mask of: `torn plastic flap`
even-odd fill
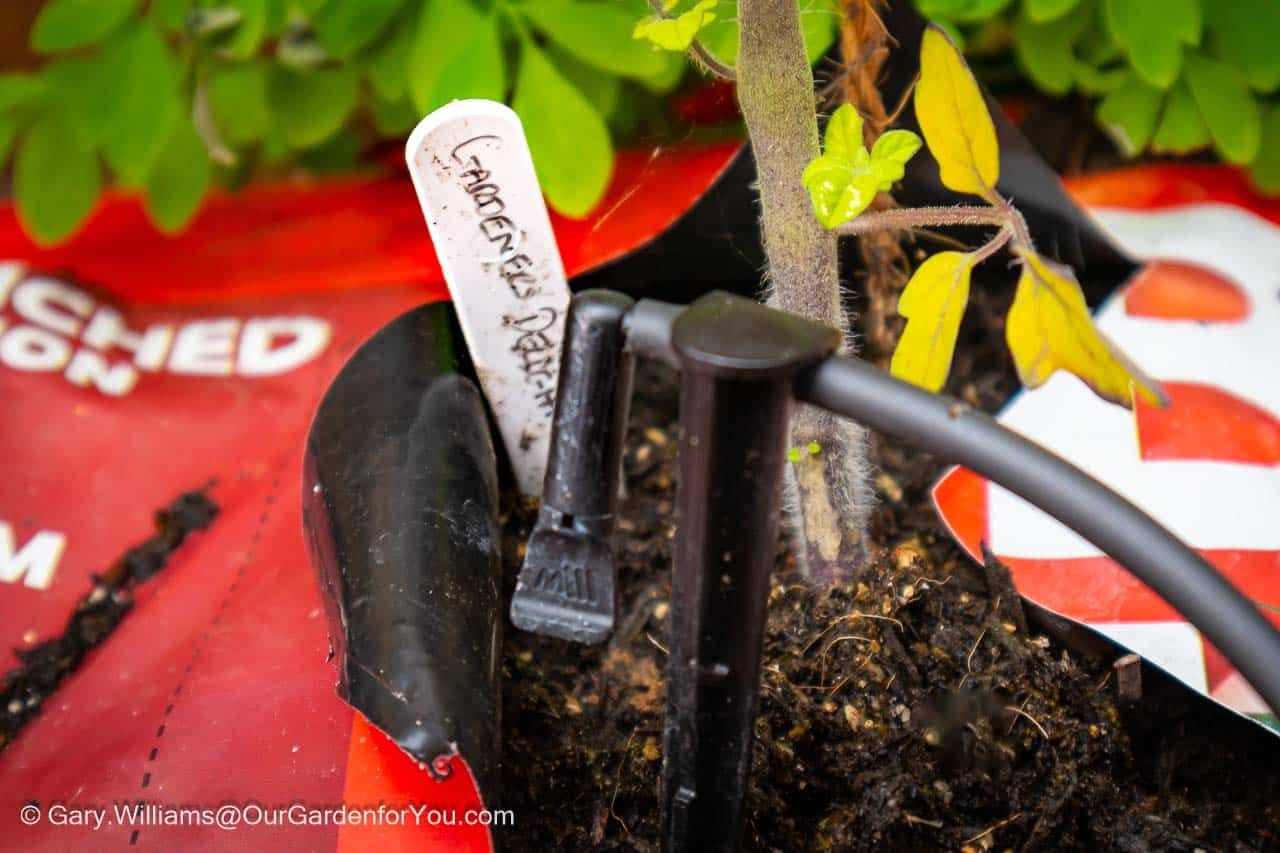
[[[500,568],[496,461],[484,403],[474,383],[459,372],[450,307],[442,302],[414,309],[392,322],[356,352],[329,388],[316,414],[308,439],[303,500],[308,538],[326,604],[331,642],[339,671],[339,695],[439,779],[448,773],[450,755],[461,754],[475,775],[487,803],[495,797],[499,767]]]

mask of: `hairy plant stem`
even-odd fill
[[[836,228],[835,232],[842,236],[858,236],[888,230],[904,230],[935,226],[1005,226],[1011,219],[1004,210],[985,206],[941,206],[937,207],[902,208],[866,212]]]
[[[740,39],[737,69],[737,95],[752,143],[758,171],[762,235],[768,261],[769,301],[771,305],[843,330],[848,341],[849,333],[840,293],[836,234],[821,227],[801,179],[805,167],[820,154],[812,70],[807,60],[796,0],[739,0]],[[817,444],[821,451],[792,464],[789,476],[789,511],[796,530],[804,535],[801,564],[812,581],[833,582],[851,579],[863,558],[866,515],[871,504],[864,428],[807,405],[798,411],[792,423],[791,446]]]

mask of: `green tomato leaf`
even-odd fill
[[[1231,2],[1207,2],[1205,8],[1208,26],[1216,55],[1226,58],[1241,71],[1252,88],[1260,92],[1271,92],[1280,87],[1280,51],[1276,48],[1280,40],[1280,17],[1275,0],[1231,0]]]
[[[138,0],[52,0],[43,7],[33,24],[30,37],[31,48],[40,53],[52,53],[70,50],[98,43],[122,25],[138,5]]]
[[[717,0],[700,0],[692,8],[674,17],[651,16],[635,24],[632,35],[634,39],[648,41],[660,48],[671,51],[682,52],[687,50],[702,29],[716,18]]]
[[[429,0],[421,17],[409,60],[409,91],[415,105],[423,115],[454,99],[475,98],[503,100],[507,88],[505,62],[497,20],[494,16],[481,14],[466,0]]]
[[[1146,82],[1160,89],[1167,89],[1179,78],[1183,61],[1183,45],[1198,45],[1201,36],[1202,22],[1199,0],[1104,0],[1107,25],[1117,42],[1125,49],[1137,74]]]
[[[631,38],[635,20],[627,9],[608,3],[575,3],[568,0],[542,0],[520,7],[520,11],[558,48],[586,64],[615,75],[644,80],[661,75],[667,67],[667,58],[651,45]]]
[[[369,43],[382,31],[401,6],[405,0],[329,0],[314,16],[312,23],[321,44],[330,55],[341,58],[349,57]]]
[[[103,53],[104,75],[98,87],[107,86],[100,93],[111,105],[102,139],[103,155],[124,186],[139,186],[168,139],[175,117],[181,109],[178,89],[180,78],[161,35],[151,22],[140,22],[138,26],[126,31],[108,45]]]
[[[1126,81],[1109,92],[1098,107],[1097,120],[1126,157],[1134,157],[1144,150],[1154,133],[1162,100],[1162,93],[1131,74]]]
[[[1248,164],[1257,156],[1261,143],[1261,111],[1243,76],[1234,68],[1224,62],[1198,54],[1188,54],[1186,73],[1187,83],[1218,151],[1226,162],[1237,164]]]
[[[811,162],[802,175],[802,183],[809,192],[817,217],[825,228],[834,228],[856,217],[871,204],[879,190],[880,180],[871,167],[871,158],[863,147],[852,160],[823,155]]]
[[[1280,193],[1280,104],[1272,103],[1266,109],[1262,124],[1262,144],[1257,157],[1251,167],[1251,179],[1264,192],[1273,194]]]
[[[25,135],[18,148],[14,168],[14,191],[22,224],[35,241],[46,245],[62,241],[71,235],[92,210],[100,188],[101,177],[96,155],[78,138],[74,129],[59,116],[51,113],[38,120]]]
[[[158,158],[147,176],[145,187],[145,207],[152,221],[162,232],[172,234],[182,229],[195,213],[209,184],[210,168],[207,152],[202,140],[189,119],[184,116],[173,123],[173,127]]]
[[[406,96],[408,81],[408,63],[415,36],[415,30],[410,17],[400,15],[377,43],[372,46],[365,59],[366,74],[375,93],[386,101],[399,101]]]
[[[870,167],[879,182],[879,190],[888,191],[893,184],[903,178],[906,163],[910,160],[921,147],[923,143],[922,139],[913,132],[904,130],[891,130],[882,134],[872,147]]]
[[[1024,0],[1024,10],[1027,16],[1031,21],[1041,24],[1056,20],[1079,6],[1082,0]]]
[[[211,71],[208,81],[208,96],[215,123],[226,141],[233,145],[242,146],[254,143],[264,138],[271,123],[267,97],[270,69],[267,64],[254,62],[219,66]]]
[[[334,69],[303,73],[280,67],[274,68],[268,81],[267,96],[268,103],[284,139],[291,148],[302,149],[314,147],[326,141],[340,129],[355,105],[358,89],[359,78],[357,70],[351,64]]]
[[[1157,153],[1185,154],[1208,146],[1212,142],[1209,130],[1185,81],[1179,81],[1168,93],[1160,120],[1150,144],[1151,150]]]
[[[607,187],[612,170],[613,150],[605,121],[590,102],[556,69],[542,51],[530,42],[524,40],[512,106],[521,118],[542,188],[551,206],[564,215],[575,218],[585,217],[601,199]]]
[[[856,108],[847,103],[841,105],[830,117],[824,130],[823,145],[823,154],[844,162],[851,162],[860,154],[866,156],[862,118]]]

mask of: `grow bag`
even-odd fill
[[[139,587],[132,610],[0,753],[0,835],[27,850],[247,847],[301,849],[488,849],[487,827],[288,821],[237,817],[231,830],[198,820],[171,826],[158,811],[117,821],[113,805],[360,806],[413,802],[460,812],[477,804],[475,788],[458,772],[439,782],[337,695],[322,601],[302,533],[302,463],[307,431],[322,394],[357,348],[398,315],[446,296],[407,177],[267,187],[209,200],[189,232],[171,239],[154,233],[138,201],[107,198],[84,231],[62,248],[39,248],[23,236],[12,207],[0,206],[0,458],[7,472],[0,489],[0,647],[26,648],[61,631],[92,578],[153,532],[152,515],[185,490],[204,486],[221,511],[206,531],[194,533],[158,575]],[[554,222],[569,273],[618,257],[657,234],[697,199],[738,148],[732,143],[623,153],[606,201],[590,220]],[[47,808],[57,803],[108,809],[102,826],[50,822]],[[31,803],[41,810],[35,824],[23,823],[19,809]]]
[[[1280,388],[1270,367],[1280,362],[1280,304],[1276,300],[1274,271],[1280,259],[1280,206],[1255,197],[1239,176],[1218,168],[1156,167],[1080,180],[1071,185],[1120,244],[1146,262],[1139,272],[1100,308],[1097,323],[1117,344],[1164,383],[1173,403],[1166,411],[1140,404],[1132,414],[1101,402],[1070,376],[1058,375],[1036,392],[1019,394],[1001,413],[1001,422],[1059,453],[1143,507],[1195,548],[1280,624],[1280,535],[1273,520],[1280,501]],[[1275,720],[1239,673],[1181,616],[1107,557],[1020,499],[964,469],[954,470],[936,486],[935,501],[952,533],[975,558],[983,540],[1008,564],[1023,595],[1061,614],[1085,622],[1150,659],[1192,687],[1241,712]]]

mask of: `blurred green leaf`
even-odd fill
[[[151,0],[150,8],[152,17],[160,27],[166,31],[178,33],[185,32],[190,0]]]
[[[1280,6],[1273,0],[1216,0],[1206,4],[1207,24],[1218,56],[1225,58],[1242,72],[1252,88],[1261,92],[1272,92],[1280,86]]]
[[[1257,155],[1261,144],[1261,110],[1241,73],[1226,63],[1200,54],[1189,54],[1187,58],[1186,80],[1220,155],[1229,163],[1244,164],[1252,162]]]
[[[425,114],[454,99],[483,98],[502,101],[506,92],[505,59],[496,17],[478,12],[467,0],[429,0],[419,23],[409,62],[409,89],[413,102],[421,113]]]
[[[245,59],[255,55],[265,35],[268,22],[267,0],[220,0],[231,8],[238,10],[241,15],[241,19],[226,41],[220,44],[218,50],[221,55],[236,59]]]
[[[561,50],[572,55],[581,62],[616,75],[645,80],[661,74],[667,65],[662,53],[653,49],[652,45],[632,39],[631,33],[636,21],[625,8],[611,4],[597,3],[576,3],[569,0],[542,0],[518,8],[546,37]]]
[[[1044,23],[1055,20],[1080,6],[1082,0],[1025,0],[1024,5],[1025,14],[1035,23]]]
[[[612,170],[613,148],[605,122],[589,100],[562,76],[538,47],[525,40],[521,47],[521,59],[512,106],[522,120],[542,188],[551,206],[566,216],[577,218],[585,217],[604,195]]]
[[[162,150],[147,177],[145,185],[145,205],[150,218],[163,233],[175,233],[187,224],[196,211],[209,183],[210,165],[204,144],[190,120],[184,116],[175,122]]]
[[[179,76],[160,34],[150,22],[141,21],[115,38],[105,47],[101,97],[107,98],[111,106],[101,141],[105,159],[124,186],[136,186],[141,183],[168,138],[174,118],[181,109],[178,88]]]
[[[304,73],[280,67],[274,67],[268,81],[267,100],[285,143],[295,149],[305,149],[319,145],[331,137],[342,127],[355,105],[358,89],[359,78],[357,70],[351,64],[337,68]]]
[[[384,29],[405,0],[328,0],[314,16],[312,22],[320,42],[329,54],[341,58],[349,57],[372,41]]]
[[[840,16],[835,0],[797,0],[801,16],[801,25],[810,64],[816,63],[834,43],[838,31]],[[736,64],[739,38],[736,3],[732,0],[721,0],[716,10],[717,19],[704,27],[699,36],[699,42],[719,60],[730,66]]]
[[[40,75],[18,72],[0,73],[0,111],[8,110],[16,106],[24,105],[40,98],[47,93],[48,85]]]
[[[805,43],[807,56],[811,65],[823,57],[836,40],[841,19],[835,0],[799,0],[800,8],[802,33]]]
[[[1262,143],[1257,157],[1251,167],[1251,178],[1262,191],[1270,193],[1280,193],[1280,104],[1272,103],[1266,109],[1262,124]]]
[[[81,145],[94,150],[103,143],[115,118],[108,70],[104,58],[100,55],[85,57],[77,56],[62,58],[52,61],[43,69],[42,76],[49,89],[47,111],[59,115],[78,137]]]
[[[26,133],[17,150],[14,168],[14,190],[20,219],[28,233],[40,244],[51,244],[71,235],[91,211],[100,189],[101,176],[96,156],[91,149],[83,145],[74,130],[58,114],[48,114],[37,121]]]
[[[1150,144],[1151,150],[1157,153],[1185,154],[1208,146],[1212,142],[1209,130],[1184,79],[1178,82],[1168,93],[1159,123]]]
[[[622,77],[604,72],[598,68],[576,59],[573,55],[553,47],[546,51],[548,57],[564,77],[592,104],[596,111],[608,117],[616,108],[622,91]]]
[[[1001,12],[1011,4],[1012,0],[917,0],[916,5],[921,15],[930,20],[938,19],[956,22],[968,22],[985,20]]]
[[[236,63],[216,67],[209,73],[208,84],[209,103],[216,125],[227,142],[233,145],[242,146],[257,142],[264,137],[272,120],[267,101],[267,87],[270,74],[269,66],[263,63]]]
[[[1107,94],[1098,107],[1097,119],[1125,156],[1134,157],[1147,146],[1155,130],[1163,97],[1160,91],[1148,85],[1135,75],[1131,74],[1124,82]]]
[[[1201,36],[1202,22],[1199,0],[1104,0],[1107,25],[1115,39],[1126,51],[1137,74],[1146,82],[1160,89],[1167,89],[1179,78],[1183,62],[1183,45],[1198,45]]]
[[[395,19],[381,39],[371,46],[365,57],[365,68],[367,76],[375,92],[383,99],[389,101],[399,101],[406,95],[408,81],[408,64],[415,33],[412,17],[401,15]]]
[[[359,140],[353,133],[345,131],[335,135],[320,146],[304,152],[300,159],[303,166],[313,172],[320,174],[330,174],[342,172],[349,172],[358,167],[360,162],[361,146]]]
[[[7,162],[10,151],[18,130],[17,120],[11,115],[0,113],[0,169]]]
[[[1075,82],[1075,70],[1078,64],[1074,52],[1074,44],[1088,24],[1088,10],[1077,10],[1064,18],[1046,23],[1037,23],[1027,14],[1020,15],[1014,25],[1014,42],[1015,54],[1020,65],[1036,85],[1052,95],[1066,94]]]
[[[1090,95],[1104,95],[1121,85],[1128,79],[1130,72],[1125,68],[1096,68],[1084,62],[1077,62],[1072,65],[1076,86],[1083,92]]]
[[[97,43],[122,25],[137,6],[139,0],[52,0],[42,8],[33,25],[30,36],[31,47],[39,53],[51,53],[75,49]]]
[[[421,117],[407,96],[395,101],[389,101],[375,94],[371,102],[371,115],[375,129],[383,137],[397,137],[405,135],[417,122]]]

